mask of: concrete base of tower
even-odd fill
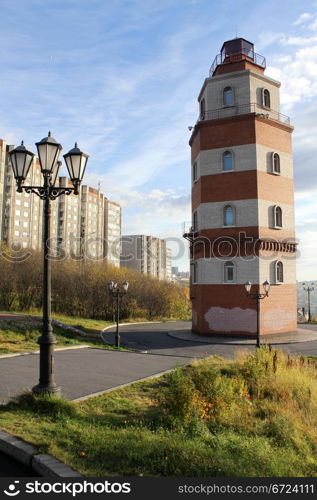
[[[257,322],[256,301],[246,295],[244,285],[230,284],[221,285],[192,285],[191,293],[193,312],[192,330],[197,333],[212,336],[245,337],[256,338],[257,332]],[[268,297],[260,301],[260,335],[288,333],[296,331],[297,327],[297,310],[296,285],[282,285],[272,285]]]

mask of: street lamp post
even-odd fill
[[[51,135],[50,131],[47,137],[36,143],[43,181],[43,186],[27,186],[23,185],[26,179],[35,155],[26,149],[23,143],[9,153],[12,166],[17,185],[17,192],[33,193],[41,198],[44,202],[44,222],[43,283],[43,319],[42,334],[38,340],[40,347],[40,370],[39,383],[31,389],[36,393],[60,393],[61,389],[55,384],[54,367],[54,346],[56,342],[52,327],[51,316],[51,263],[49,251],[51,207],[51,201],[62,195],[79,194],[79,189],[89,157],[77,147],[77,143],[64,157],[71,181],[74,187],[56,187],[55,185],[62,162],[58,160],[62,147]]]
[[[251,293],[251,291],[252,283],[249,281],[245,283],[245,287],[247,294],[247,296],[251,298],[256,300],[256,304],[257,310],[256,308],[257,320],[257,335],[256,348],[260,348],[261,344],[260,343],[260,313],[259,315],[260,309],[260,300],[266,298],[264,297],[268,297],[270,288],[270,283],[266,280],[263,284],[264,292],[266,293],[254,292],[256,293]]]
[[[305,283],[303,283],[303,288],[306,292],[307,290],[308,298],[308,321],[311,322],[311,307],[310,298],[310,294],[314,289],[314,284],[313,281],[310,285]]]
[[[108,284],[108,288],[109,292],[112,296],[113,300],[113,304],[116,303],[116,347],[120,347],[120,338],[119,327],[120,307],[120,298],[121,298],[127,293],[129,285],[129,284],[126,280],[122,285],[122,292],[115,281],[110,281]]]

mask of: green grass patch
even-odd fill
[[[2,312],[5,314],[17,314],[22,316],[5,320],[0,319],[0,354],[5,354],[22,352],[26,352],[40,349],[37,340],[41,333],[41,328],[42,316],[37,310],[31,310],[28,316],[20,312]],[[105,344],[100,338],[83,337],[63,328],[53,325],[53,329],[57,342],[56,347],[68,347],[73,346],[84,345],[112,350],[118,350],[114,345]],[[112,322],[100,320],[90,319],[53,313],[52,318],[77,329],[84,333],[98,335],[105,327],[113,325]],[[132,320],[126,320],[122,322],[138,322],[147,321],[143,318],[135,318]],[[128,351],[131,350],[121,346],[119,350]]]
[[[83,318],[53,313],[53,318],[62,322],[66,324],[74,327],[86,333],[100,334],[101,330],[106,327],[114,323],[105,321],[92,319]]]
[[[42,318],[38,318],[26,316],[21,316],[21,318],[13,318],[0,321],[0,354],[4,354],[24,352],[38,350],[39,346],[37,340],[41,334],[42,322]],[[118,349],[110,345],[104,344],[102,340],[98,338],[83,337],[63,328],[59,327],[53,325],[53,330],[57,341],[56,348],[63,347],[74,347],[82,345],[107,349]],[[89,333],[100,333],[101,329],[97,329],[97,324],[94,331],[92,324]],[[119,350],[126,350],[123,347]]]
[[[300,476],[311,477],[317,475],[317,363],[313,360],[292,357],[262,347],[255,355],[247,355],[233,362],[214,357],[179,368],[160,378],[134,384],[116,391],[75,404],[55,397],[41,397],[27,394],[0,408],[1,427],[37,446],[41,451],[51,453],[86,476],[126,475],[137,476],[234,477],[244,476],[285,477]]]

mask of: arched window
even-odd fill
[[[233,170],[233,156],[231,151],[225,151],[223,154],[223,170],[226,171]]]
[[[230,261],[231,262],[226,262],[224,265],[224,282],[227,283],[233,283],[234,281],[234,263]]]
[[[205,99],[203,98],[200,102],[200,120],[204,120],[205,118],[206,107],[205,104]]]
[[[197,181],[198,177],[198,175],[197,162],[194,162],[193,167],[193,182]]]
[[[275,266],[275,279],[276,283],[283,283],[284,279],[283,272],[283,263],[280,261],[276,261]]]
[[[282,211],[281,207],[277,206],[274,206],[274,226],[277,228],[281,228],[282,226]]]
[[[224,106],[233,106],[234,104],[234,98],[233,91],[232,87],[226,87],[223,91],[223,102]]]
[[[263,89],[262,92],[262,103],[263,107],[268,108],[270,108],[271,107],[270,102],[270,93],[267,89]]]
[[[224,207],[224,226],[231,226],[235,225],[235,213],[234,208],[230,205],[228,205]]]
[[[272,153],[272,169],[273,173],[280,174],[280,157],[278,153]]]
[[[198,214],[196,210],[193,214],[193,230],[194,232],[198,231]]]
[[[191,280],[192,284],[194,284],[198,282],[198,275],[197,262],[195,262],[191,264]]]

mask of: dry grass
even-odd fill
[[[262,348],[254,355],[242,355],[237,361],[228,361],[215,357],[177,369],[161,378],[134,384],[111,393],[76,404],[52,398],[37,398],[29,394],[0,410],[2,428],[36,444],[41,451],[51,453],[84,474],[95,477],[108,475],[189,476],[265,476],[272,477],[317,476],[317,364],[313,359],[289,357],[277,351]]]

